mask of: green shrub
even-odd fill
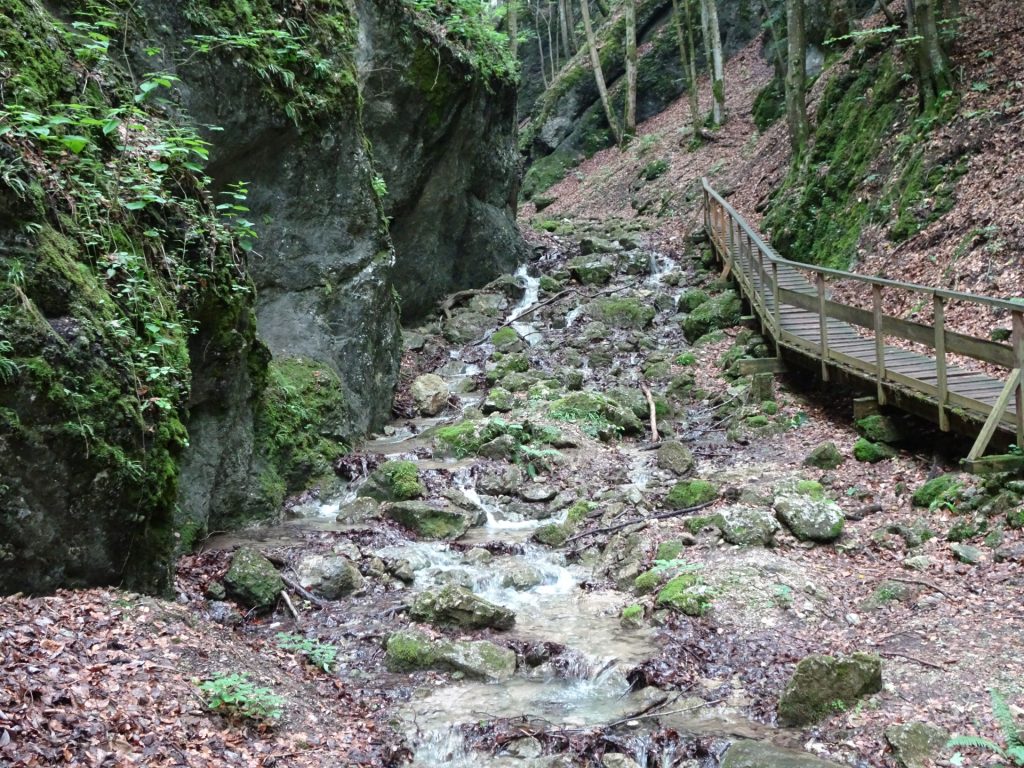
[[[234,718],[260,720],[276,720],[281,716],[283,708],[283,699],[273,693],[270,689],[257,686],[245,676],[237,673],[219,676],[205,681],[198,686],[205,699],[206,706],[213,711],[222,713]]]
[[[289,633],[277,633],[276,638],[278,646],[285,650],[289,650],[305,656],[309,662],[326,673],[332,673],[338,650],[334,645],[322,642],[314,638],[307,638],[297,634]]]

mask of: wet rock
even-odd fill
[[[954,543],[949,546],[957,560],[968,565],[978,565],[984,558],[982,550],[977,547],[961,543]]]
[[[340,506],[336,518],[338,522],[355,524],[377,519],[381,517],[379,501],[367,496],[357,498],[351,502]]]
[[[798,727],[815,723],[824,718],[839,702],[841,706],[850,706],[863,696],[880,691],[882,687],[881,660],[878,656],[857,652],[848,657],[839,658],[826,655],[811,655],[800,661],[780,700],[778,709],[779,721],[782,725]]]
[[[525,563],[515,563],[506,568],[501,582],[502,586],[511,588],[522,591],[528,590],[541,584],[544,580],[543,574],[537,569]]]
[[[462,587],[456,586],[447,586],[439,590],[429,590],[418,595],[410,609],[410,616],[415,619],[439,625],[453,625],[472,629],[493,628],[502,630],[511,628],[515,622],[515,613],[509,609],[492,603]]]
[[[838,768],[839,764],[822,760],[807,753],[777,747],[765,742],[751,741],[746,740],[733,743],[726,752],[721,763],[721,768]]]
[[[776,498],[774,508],[778,517],[797,538],[803,541],[828,542],[834,541],[841,535],[845,522],[845,518],[841,509],[835,502],[824,498],[817,499],[810,496],[796,493],[787,493]]]
[[[444,337],[453,344],[468,344],[482,339],[485,333],[495,324],[493,318],[487,315],[476,312],[463,310],[454,313],[452,317],[445,322],[443,332]]]
[[[736,291],[728,290],[717,296],[709,299],[698,306],[683,320],[683,330],[686,338],[692,342],[711,332],[737,325],[740,321],[741,309],[741,301]]]
[[[620,246],[612,241],[592,236],[580,238],[580,251],[583,255],[616,253],[621,250]]]
[[[450,394],[448,384],[439,376],[431,373],[422,375],[416,378],[411,385],[410,392],[417,410],[423,416],[434,416],[440,413],[446,407]]]
[[[484,414],[487,415],[497,412],[502,413],[510,412],[514,406],[514,399],[512,393],[508,390],[502,387],[494,387],[489,392],[481,407]]]
[[[644,625],[645,612],[643,606],[635,602],[623,609],[620,619],[620,624],[623,628],[630,629],[641,629]]]
[[[731,544],[743,546],[770,546],[780,526],[770,510],[759,507],[743,505],[736,505],[721,510],[717,517],[717,522],[725,541]]]
[[[478,454],[483,457],[494,459],[511,459],[515,455],[518,445],[516,439],[511,435],[505,434],[497,437],[481,445]]]
[[[304,587],[328,600],[333,600],[363,588],[364,580],[356,566],[344,555],[310,555],[303,558],[296,568],[299,583]]]
[[[948,733],[942,729],[922,722],[892,725],[885,729],[884,734],[893,751],[897,763],[903,768],[927,768],[944,747],[949,737]]]
[[[414,630],[403,630],[390,635],[386,645],[386,664],[390,670],[398,672],[432,669],[460,672],[470,678],[491,681],[504,681],[514,676],[516,667],[515,652],[487,641],[460,641],[436,640],[424,633]]]
[[[523,482],[523,471],[515,464],[504,464],[484,471],[477,480],[476,489],[481,493],[492,496],[510,496],[515,494]]]
[[[602,759],[602,763],[603,768],[640,768],[639,764],[627,755],[620,753],[605,753]]]
[[[243,547],[234,553],[231,565],[224,579],[224,583],[227,594],[244,606],[260,611],[269,611],[275,606],[280,593],[285,587],[283,580],[274,565],[264,556],[253,548]]]
[[[492,553],[485,548],[476,547],[467,551],[463,557],[463,561],[470,564],[478,565],[490,563],[493,559]]]
[[[572,529],[564,524],[551,523],[540,527],[533,534],[533,540],[550,547],[561,547],[569,537],[572,531]]]
[[[659,447],[657,453],[657,467],[667,470],[678,476],[682,476],[692,471],[694,464],[694,459],[690,450],[680,443],[675,441],[665,441]]]
[[[522,759],[530,759],[540,757],[543,751],[542,743],[534,737],[523,737],[507,742],[504,748],[504,753],[512,757]]]
[[[586,305],[586,311],[589,317],[602,322],[613,328],[641,330],[650,325],[656,314],[656,309],[634,298],[624,297],[605,297],[594,300]]]
[[[419,479],[419,472],[416,464],[410,461],[388,461],[381,465],[369,476],[364,484],[357,490],[357,497],[367,497],[380,502],[391,501],[403,501],[419,497],[426,491]]]
[[[496,352],[504,354],[519,352],[523,351],[526,346],[523,340],[515,329],[507,325],[491,334],[490,341]]]
[[[544,484],[532,483],[521,487],[519,491],[519,497],[525,501],[531,503],[542,503],[550,501],[556,497],[557,493],[553,487]]]
[[[615,257],[604,254],[586,254],[568,261],[567,267],[571,276],[583,285],[603,285],[608,283],[617,270],[617,261]]]
[[[821,469],[835,469],[843,463],[844,457],[833,442],[825,442],[817,446],[808,454],[803,463],[807,466],[815,467]]]
[[[465,533],[475,521],[475,516],[461,510],[420,501],[405,501],[387,504],[383,506],[384,515],[416,533],[422,538],[435,540],[457,538]]]
[[[226,626],[236,626],[242,623],[243,618],[236,606],[229,602],[219,601],[216,600],[209,603],[207,613],[210,620]]]

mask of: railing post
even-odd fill
[[[885,343],[883,331],[882,298],[882,286],[872,283],[872,297],[876,359],[877,400],[880,405],[886,404],[886,397],[883,385],[886,376]]]
[[[829,358],[827,324],[826,305],[825,280],[824,275],[820,273],[816,273],[816,283],[818,296],[819,312],[819,322],[820,344],[822,378],[825,382],[829,381],[829,376],[827,364]]]
[[[1020,370],[1024,365],[1024,313],[1017,311],[1012,311],[1012,340],[1015,369]],[[1015,408],[1017,446],[1024,448],[1024,376],[1021,376],[1016,389]]]
[[[778,355],[780,350],[781,332],[780,294],[777,263],[773,260],[771,263],[773,299],[774,304],[773,311],[775,330],[776,354]]]
[[[933,317],[935,337],[935,348],[937,373],[938,406],[939,426],[941,431],[950,431],[949,418],[946,409],[947,398],[948,400],[945,340],[944,313],[944,301],[942,297],[933,294]]]

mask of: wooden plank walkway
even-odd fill
[[[1024,446],[1024,376],[1020,375],[1024,356],[1024,307],[1005,300],[865,276],[789,261],[779,256],[723,198],[703,179],[705,228],[714,248],[777,347],[817,361],[824,381],[838,368],[872,386],[881,405],[911,397],[946,431],[952,429],[950,416],[955,414],[955,429],[978,436],[967,461],[980,459],[996,429],[1015,434],[1018,446]],[[944,309],[949,300],[964,301],[1010,316],[1013,336],[1009,345],[959,334],[945,328]],[[883,314],[882,291],[907,291],[924,296],[933,308],[933,325],[923,325]],[[828,291],[828,282],[839,278],[870,285],[873,307],[871,311],[834,301]],[[947,362],[952,353],[1006,369],[1007,375],[1001,379]],[[916,353],[887,343],[887,337],[904,338],[928,349],[931,354]]]

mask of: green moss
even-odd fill
[[[621,614],[621,618],[627,620],[632,620],[641,618],[644,614],[644,607],[639,604],[632,604],[625,607]]]
[[[529,200],[546,191],[564,178],[569,170],[577,165],[584,158],[577,156],[560,152],[556,152],[533,161],[523,179],[522,192],[524,199]]]
[[[666,497],[665,502],[667,506],[676,509],[684,509],[696,506],[715,499],[718,494],[718,486],[711,482],[701,479],[680,482],[674,485]]]
[[[655,555],[655,561],[668,561],[675,560],[683,550],[683,545],[681,541],[677,540],[671,540],[660,543]]]
[[[941,499],[956,493],[961,484],[959,477],[955,474],[944,474],[930,480],[925,483],[916,490],[912,497],[912,502],[915,506],[924,507],[929,507]]]
[[[542,275],[539,280],[539,288],[542,292],[552,294],[556,293],[561,290],[562,284],[557,280],[547,275]]]
[[[853,453],[856,460],[871,463],[875,463],[889,458],[893,458],[896,454],[895,450],[888,446],[883,444],[873,443],[863,438],[859,438],[854,445]]]
[[[585,500],[579,500],[572,505],[567,511],[566,516],[566,521],[573,526],[577,526],[585,520],[586,520],[590,513],[598,507],[595,503]]]
[[[436,649],[427,637],[418,633],[404,631],[393,634],[389,637],[386,647],[386,662],[389,669],[396,672],[410,671],[429,668],[438,662],[439,658]]]
[[[647,181],[652,181],[665,174],[668,170],[670,166],[669,161],[662,159],[651,161],[640,170],[640,177]]]
[[[620,328],[643,329],[653,321],[656,311],[653,307],[642,303],[636,299],[607,297],[598,299],[587,305],[587,312],[594,318],[614,327]]]
[[[475,454],[482,442],[478,433],[478,423],[471,420],[464,420],[452,425],[439,428],[435,433],[435,437],[438,443],[449,449],[457,456],[462,457]]]
[[[756,428],[767,427],[770,423],[767,417],[760,414],[750,416],[745,419],[745,424],[749,427]]]
[[[758,94],[755,99],[752,110],[752,115],[756,126],[759,131],[763,132],[777,120],[785,115],[785,97],[783,84],[779,78],[775,78],[764,88]]]
[[[656,601],[658,605],[670,608],[691,616],[703,616],[711,609],[711,597],[710,592],[701,582],[698,575],[690,573],[683,573],[668,581],[658,594]]]
[[[534,533],[533,538],[540,543],[552,547],[559,547],[563,545],[570,535],[571,531],[566,525],[560,524],[548,524],[538,528]]]
[[[804,495],[816,500],[821,500],[825,498],[824,489],[822,485],[816,481],[811,480],[801,479],[795,485],[795,491],[799,494]]]
[[[683,366],[691,366],[695,364],[696,358],[694,354],[690,352],[684,353],[677,356],[674,361],[676,365]]]
[[[777,403],[769,400],[770,401],[763,401],[760,406],[763,414],[770,415],[775,415],[779,412],[779,407]]]
[[[490,341],[496,348],[505,347],[512,345],[519,342],[519,337],[517,332],[511,327],[506,327],[498,330],[491,334]]]
[[[634,581],[634,589],[639,594],[646,594],[655,591],[661,583],[662,579],[661,573],[653,569],[645,572],[636,577]]]
[[[406,500],[422,496],[426,490],[419,478],[419,472],[416,464],[411,461],[388,461],[379,467],[379,471],[388,478],[392,491],[392,495],[395,500]]]

